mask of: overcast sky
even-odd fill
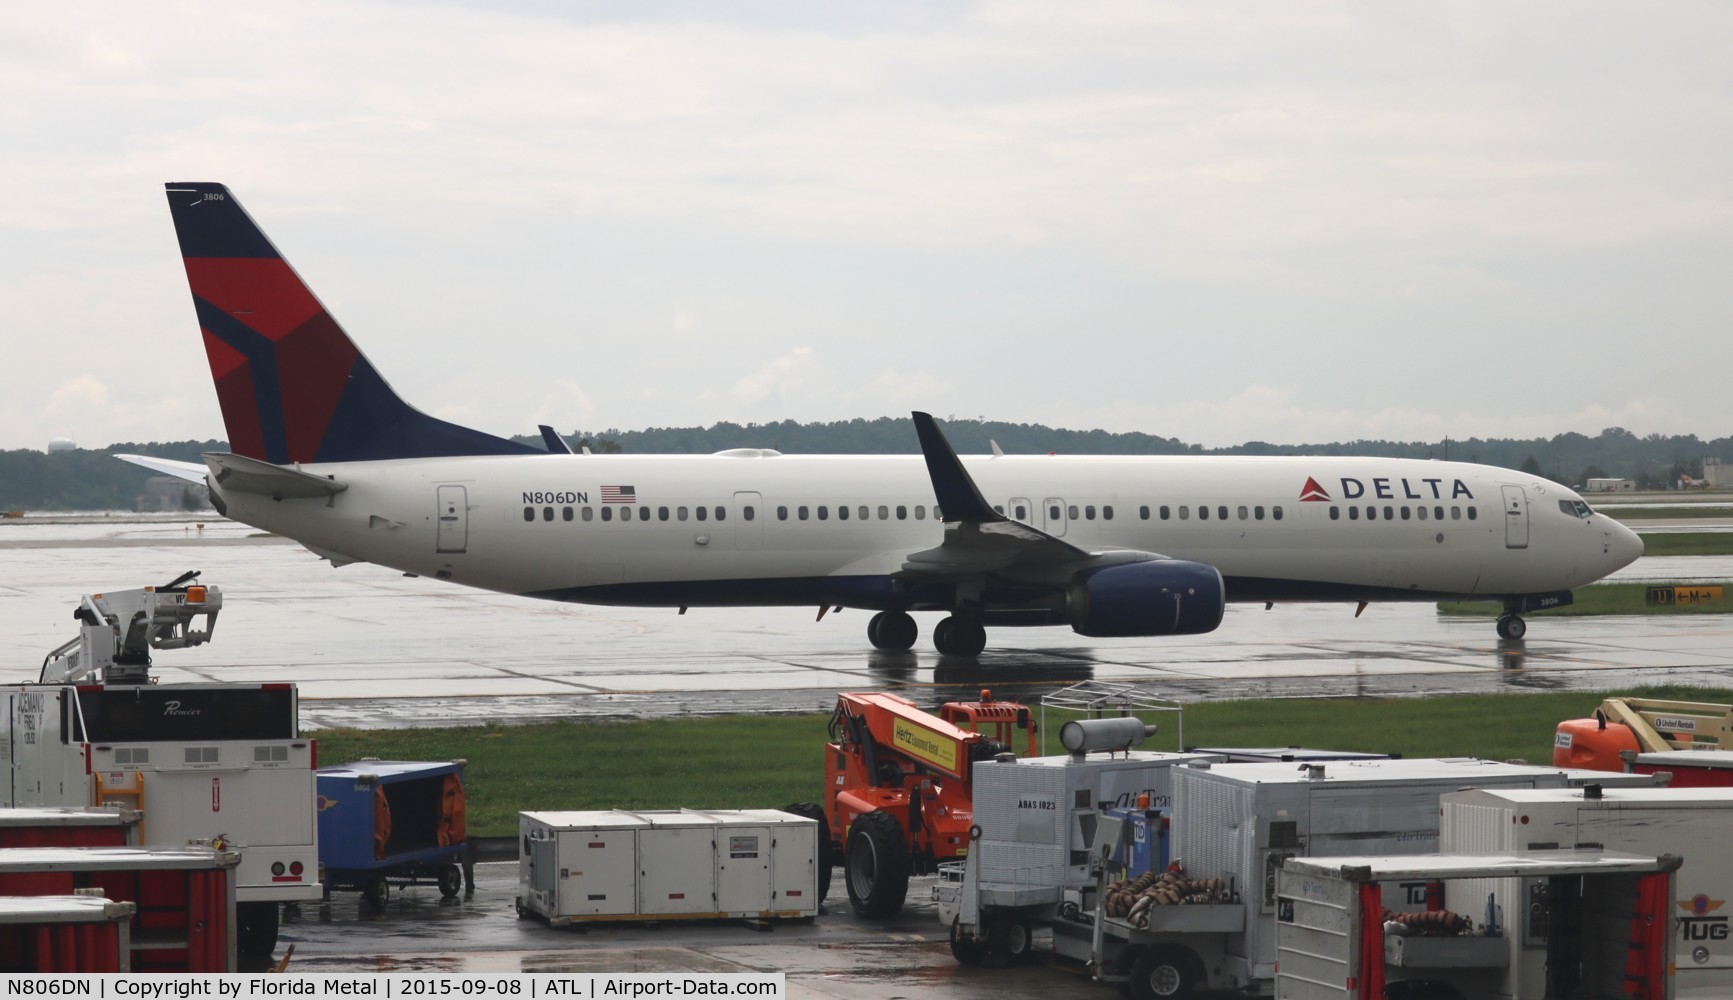
[[[225,182],[401,395],[424,410],[492,432],[876,417],[911,410],[1172,436],[1206,445],[1584,433],[1733,433],[1733,6],[1723,3],[1196,3],[944,2],[314,3],[5,4],[0,19],[0,448],[225,436],[162,191],[163,181]]]

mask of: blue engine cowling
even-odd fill
[[[1072,582],[1068,596],[1068,608],[1074,632],[1091,637],[1149,636],[1208,633],[1219,627],[1225,608],[1225,588],[1219,571],[1211,565],[1191,561],[1161,559],[1084,570]]]

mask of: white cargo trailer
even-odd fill
[[[1222,878],[1238,896],[1237,915],[1230,921],[1212,907],[1173,907],[1142,929],[1088,910],[1071,922],[1062,918],[1053,924],[1055,951],[1094,964],[1097,978],[1114,982],[1131,980],[1133,991],[1145,991],[1147,978],[1176,979],[1187,989],[1232,989],[1268,996],[1273,986],[1276,871],[1287,858],[1355,853],[1419,854],[1437,851],[1439,797],[1466,787],[1574,787],[1593,782],[1630,786],[1653,785],[1655,777],[1501,763],[1473,758],[1359,760],[1318,763],[1195,764],[1173,770],[1174,808],[1170,844],[1173,858],[1194,878]],[[1391,909],[1415,908],[1401,887],[1387,887]],[[1105,933],[1094,935],[1097,919]]]
[[[1733,998],[1733,912],[1725,906],[1733,897],[1733,861],[1726,849],[1729,831],[1733,831],[1733,788],[1609,788],[1596,797],[1581,790],[1482,790],[1451,793],[1442,800],[1441,848],[1454,852],[1493,852],[1539,848],[1593,847],[1640,854],[1676,854],[1683,859],[1670,912],[1677,957],[1676,987],[1679,998]]]
[[[817,910],[818,827],[815,820],[775,810],[731,810],[520,812],[520,852],[518,912],[539,914],[555,926],[576,922],[724,918],[791,919],[815,917]]]
[[[1672,938],[1666,931],[1678,858],[1589,851],[1542,851],[1485,855],[1365,856],[1288,859],[1277,874],[1277,1000],[1536,1000],[1555,997],[1576,1000],[1669,1000],[1672,996]],[[1390,919],[1384,902],[1389,885],[1426,885],[1439,905],[1430,933]],[[1513,925],[1474,918],[1488,909],[1513,915]]]

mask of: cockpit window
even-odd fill
[[[1559,499],[1558,504],[1560,509],[1564,514],[1581,519],[1588,519],[1594,513],[1585,502],[1578,500]]]

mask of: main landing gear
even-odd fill
[[[902,611],[883,611],[874,615],[868,624],[867,635],[870,643],[877,649],[895,652],[904,652],[913,647],[918,635],[918,628],[912,616]]]
[[[943,656],[970,658],[978,656],[985,649],[986,637],[984,626],[970,618],[951,616],[941,620],[934,629],[932,638],[936,650]],[[893,652],[904,652],[912,648],[918,636],[918,628],[912,616],[902,611],[883,611],[874,615],[867,626],[868,640],[876,649]]]
[[[976,657],[985,649],[986,637],[984,627],[977,621],[956,616],[951,616],[941,620],[934,629],[933,636],[934,646],[941,655],[968,658]]]

